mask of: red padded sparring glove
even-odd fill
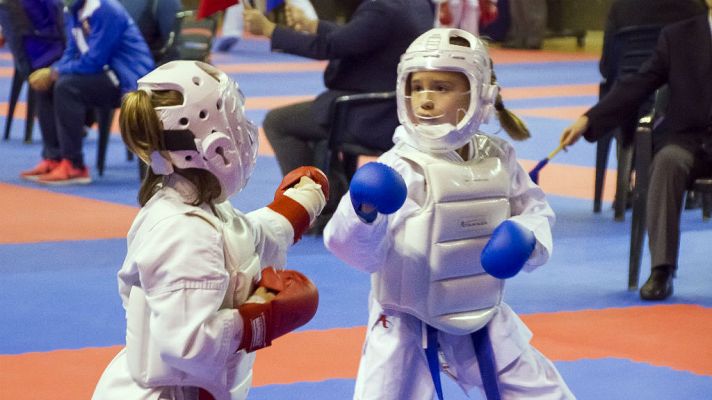
[[[262,278],[257,285],[263,287],[276,294],[272,300],[263,304],[251,303],[246,303],[238,307],[238,311],[243,319],[244,326],[242,339],[238,349],[250,352],[269,346],[273,340],[300,327],[310,321],[315,314],[318,306],[318,291],[314,284],[305,276],[298,271],[290,270],[275,271],[272,267],[262,270]]]
[[[283,179],[275,193],[274,200],[268,207],[278,213],[283,215],[292,225],[294,232],[294,242],[296,243],[304,232],[317,215],[313,215],[308,210],[308,206],[299,202],[283,193],[294,186],[300,181],[302,177],[307,177],[321,186],[321,190],[327,202],[329,198],[329,184],[328,179],[324,173],[316,167],[308,166],[302,166],[288,173]],[[323,207],[322,203],[317,211],[320,211]]]
[[[321,186],[321,189],[328,202],[329,196],[329,184],[327,176],[318,168],[311,166],[303,166],[293,170],[286,175],[285,175],[276,192],[274,199],[276,200],[283,195],[284,191],[296,185],[302,177],[308,177]]]

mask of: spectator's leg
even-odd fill
[[[677,145],[670,145],[662,148],[655,155],[651,167],[650,184],[647,197],[647,213],[646,217],[651,255],[651,263],[653,267],[663,265],[676,266],[678,257],[680,234],[680,221],[684,195],[689,185],[694,162],[694,155],[687,150]]]
[[[263,125],[267,137],[274,151],[281,170],[284,175],[296,168],[305,165],[313,165],[315,161],[314,143],[328,138],[328,131],[323,127],[315,123],[311,112],[312,102],[303,102],[271,110],[266,116]]]
[[[90,75],[61,75],[54,86],[55,106],[55,117],[62,158],[69,159],[75,167],[80,168],[84,166],[82,146],[83,138],[83,127],[88,107],[117,107],[120,100],[120,89],[114,85],[105,73]]]
[[[55,119],[53,96],[53,90],[35,91],[37,106],[37,115],[41,130],[43,146],[42,155],[42,159],[59,160],[61,157],[60,147]]]

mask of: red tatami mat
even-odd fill
[[[705,375],[712,375],[712,309],[695,305],[661,305],[657,306],[531,314],[522,317],[534,334],[533,344],[545,355],[555,361],[573,361],[585,359],[618,358]],[[330,379],[354,379],[366,327],[357,327],[292,333],[275,341],[272,347],[258,351],[254,374],[254,386],[320,381]],[[89,398],[102,371],[121,347],[113,346],[106,348],[91,348],[11,355],[0,355],[0,386],[3,399],[33,399],[72,400]]]
[[[137,208],[74,196],[0,183],[0,218],[3,222],[0,232],[0,243],[4,244],[49,241],[105,239],[110,238],[125,238],[131,224],[138,210]]]

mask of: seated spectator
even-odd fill
[[[613,54],[613,38],[618,31],[626,27],[646,25],[665,25],[706,13],[706,8],[700,0],[614,0],[607,16],[603,40],[603,48],[599,65],[600,73],[606,82],[606,86],[604,90],[608,90],[612,84],[609,80],[615,76],[616,67],[612,62]]]
[[[658,301],[668,299],[673,293],[673,279],[677,272],[680,240],[680,225],[684,194],[690,182],[712,171],[712,121],[709,114],[712,109],[712,87],[709,83],[712,39],[712,9],[708,15],[701,15],[669,25],[662,30],[653,56],[635,73],[627,75],[616,81],[611,90],[595,105],[563,131],[560,140],[561,146],[571,146],[582,136],[589,141],[595,141],[622,122],[630,115],[636,114],[641,104],[659,88],[668,84],[669,98],[665,114],[666,134],[652,160],[647,197],[646,223],[648,231],[651,265],[651,274],[640,290],[640,297],[644,300]],[[706,0],[708,7],[712,7],[712,0]]]
[[[43,138],[42,161],[32,169],[22,172],[20,177],[42,184],[84,184],[92,182],[84,162],[82,148],[85,116],[91,107],[118,107],[122,94],[136,89],[137,80],[153,68],[154,63],[149,49],[135,24],[126,11],[117,0],[74,0],[69,6],[67,26],[71,29],[62,58],[49,67],[37,70],[29,77],[29,83],[37,92],[38,115]]]
[[[432,27],[434,16],[430,0],[375,0],[362,2],[345,25],[338,25],[329,21],[309,19],[298,9],[287,6],[288,27],[277,26],[262,14],[245,3],[245,28],[253,34],[271,38],[272,51],[279,51],[320,60],[330,60],[323,77],[327,90],[312,100],[278,108],[268,112],[263,125],[268,139],[273,148],[283,175],[299,166],[316,164],[317,158],[314,144],[328,139],[329,110],[332,103],[339,96],[357,93],[394,91],[396,84],[396,71],[400,56],[414,39]],[[348,123],[348,132],[358,132],[360,136],[355,139],[370,147],[386,150],[393,146],[392,134],[398,124],[395,100],[392,105],[380,105],[360,114]],[[331,199],[339,199],[339,193],[332,193]],[[328,221],[329,208],[323,214]]]
[[[119,0],[121,4],[125,7],[139,29],[150,49],[156,64],[160,65],[179,58],[178,51],[174,44],[174,37],[177,33],[179,27],[177,21],[177,13],[182,10],[182,5],[180,0]]]

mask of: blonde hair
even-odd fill
[[[137,155],[145,164],[149,165],[151,154],[156,151],[160,151],[165,158],[170,159],[165,149],[163,132],[164,128],[154,108],[184,104],[184,97],[180,92],[173,90],[147,92],[139,90],[126,94],[122,100],[121,111],[119,121],[122,139],[131,152]],[[199,169],[181,169],[175,168],[175,172],[189,180],[197,189],[197,196],[192,204],[211,203],[221,194],[220,184],[216,177],[208,171]],[[149,166],[139,189],[138,198],[139,205],[144,206],[157,191],[163,183],[163,176],[155,174]]]
[[[494,105],[501,127],[513,140],[520,141],[525,140],[531,137],[530,132],[525,123],[516,115],[507,109],[505,106],[500,92],[498,90]],[[470,43],[467,39],[457,36],[450,38],[450,44],[469,47]],[[498,85],[494,68],[493,62],[490,58],[491,80],[490,84],[496,86]]]
[[[513,140],[522,141],[531,137],[530,132],[525,123],[515,114],[507,109],[505,106],[500,92],[498,90],[494,105],[501,126],[504,130]],[[490,59],[491,75],[491,85],[498,85],[493,63]]]

